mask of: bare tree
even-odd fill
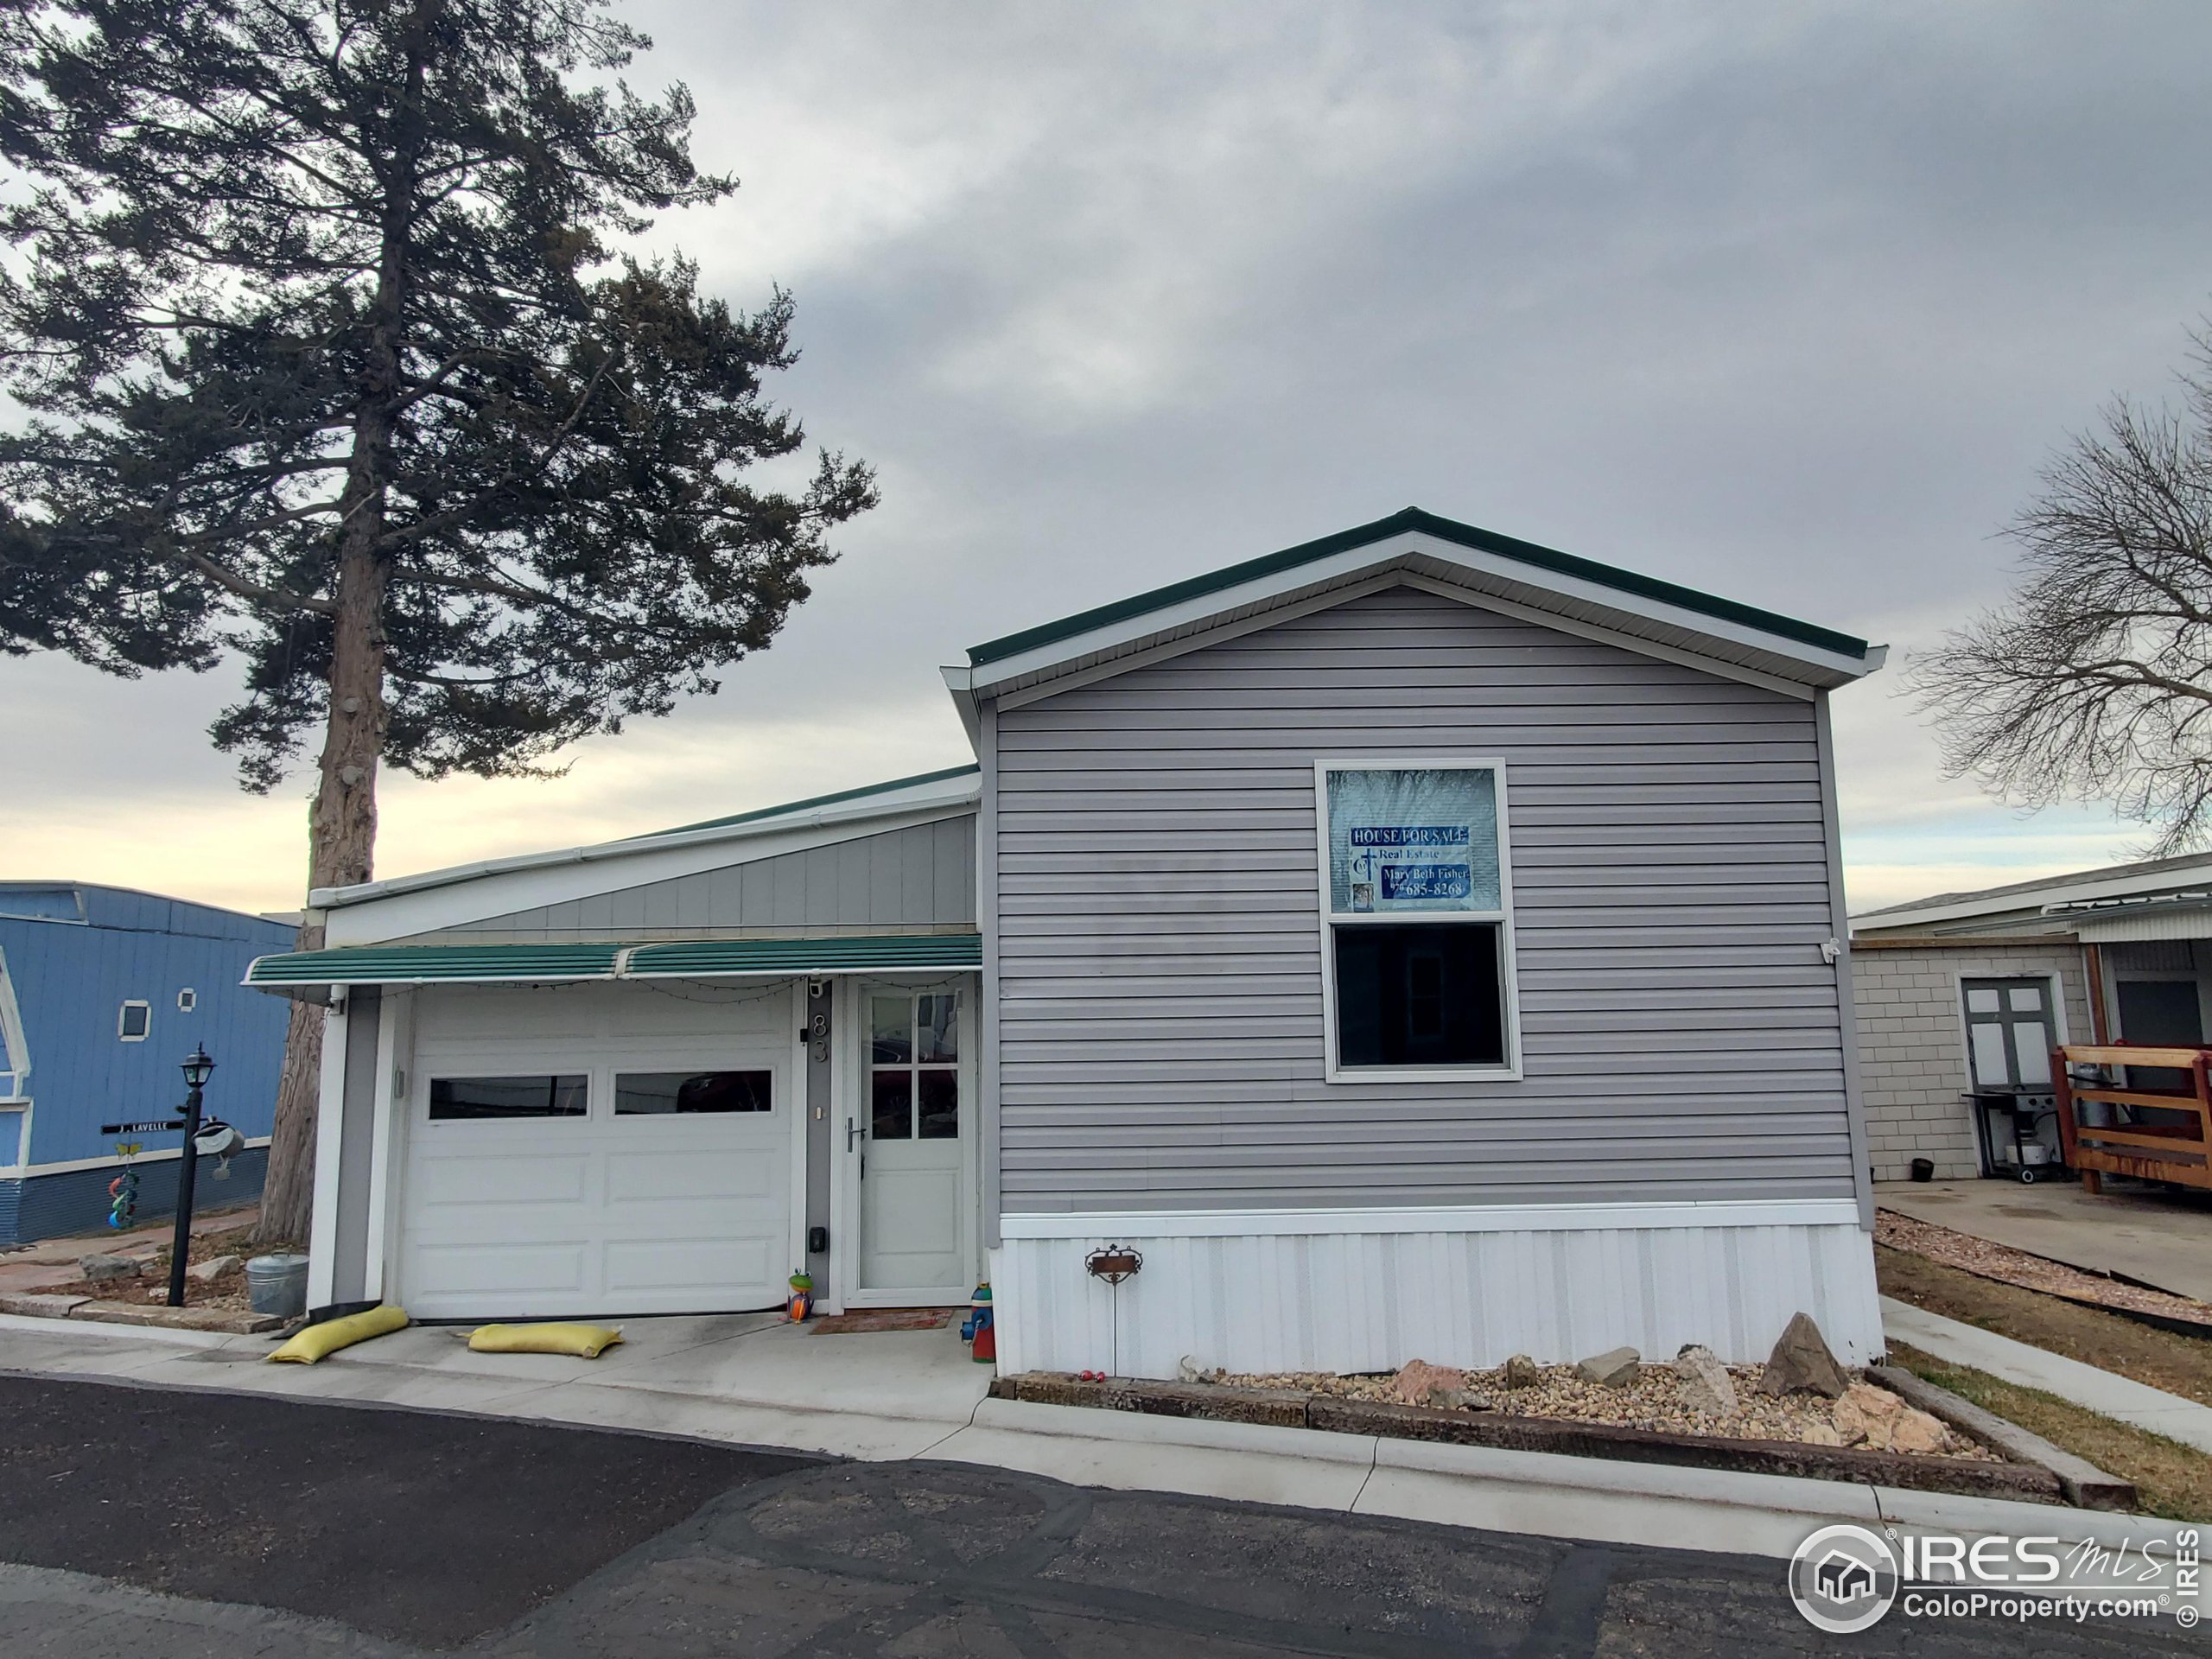
[[[1910,669],[1906,684],[1923,710],[1935,713],[1948,773],[1974,776],[2001,798],[2028,807],[2069,800],[2111,801],[2121,817],[2154,828],[2157,856],[2212,842],[2212,328],[2196,334],[2178,406],[2147,407],[2118,397],[2103,412],[2099,429],[2076,437],[2044,468],[2041,493],[2007,528],[2024,552],[2018,585],[2005,601],[1955,632]]]

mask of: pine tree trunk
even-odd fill
[[[387,643],[383,616],[391,558],[383,548],[385,490],[393,471],[393,443],[403,392],[401,359],[409,242],[419,157],[421,94],[429,49],[426,19],[438,6],[433,0],[418,9],[401,111],[406,132],[388,180],[377,293],[372,306],[346,489],[342,496],[327,728],[310,821],[310,912],[299,934],[298,950],[321,949],[324,930],[311,909],[314,890],[364,883],[372,878],[377,821],[376,784],[387,727],[384,688]],[[310,1229],[323,1011],[314,1004],[296,1003],[289,1025],[257,1242],[307,1242]]]

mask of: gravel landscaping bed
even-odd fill
[[[1503,1370],[1465,1371],[1467,1391],[1487,1402],[1487,1414],[1675,1433],[1839,1447],[1847,1442],[1835,1423],[1837,1402],[1816,1395],[1765,1395],[1756,1392],[1763,1366],[1726,1367],[1740,1401],[1738,1411],[1726,1415],[1700,1413],[1677,1400],[1678,1378],[1670,1365],[1646,1364],[1635,1381],[1619,1388],[1583,1381],[1572,1366],[1539,1366],[1533,1383],[1521,1388],[1505,1388]],[[1230,1387],[1287,1391],[1380,1402],[1400,1401],[1393,1375],[1275,1374],[1223,1375],[1211,1380]],[[1972,1461],[2000,1461],[1993,1452],[1955,1433],[1936,1454]]]
[[[2133,1286],[2024,1251],[1887,1210],[1877,1210],[1875,1239],[1878,1243],[2001,1282],[2117,1309],[2155,1315],[2212,1326],[2212,1306],[2173,1294]]]

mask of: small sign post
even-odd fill
[[[176,1197],[171,1262],[167,1302],[171,1307],[182,1307],[196,1177],[197,1142],[201,1123],[202,1090],[215,1065],[200,1046],[181,1066],[188,1087],[182,1117],[103,1125],[102,1134],[113,1135],[182,1131],[183,1138]]]

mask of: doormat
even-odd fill
[[[882,1332],[939,1329],[948,1325],[959,1308],[904,1308],[867,1310],[807,1320],[807,1329],[814,1334],[847,1334]]]

